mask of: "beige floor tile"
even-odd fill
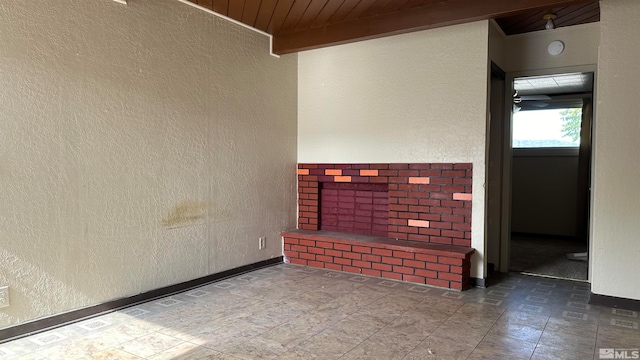
[[[42,360],[47,358],[43,355],[38,353],[29,353],[31,354],[26,354],[15,358],[11,358],[11,359],[20,360]]]
[[[463,317],[453,317],[452,317],[443,322],[434,332],[435,335],[444,336],[454,339],[462,339],[467,338],[473,341],[479,341],[488,333],[495,323],[492,319],[486,319]]]
[[[526,312],[507,310],[500,317],[497,322],[499,324],[520,325],[524,325],[538,330],[543,330],[548,322],[549,318],[548,316],[539,315],[533,314]]]
[[[239,345],[245,341],[257,335],[250,332],[245,332],[240,326],[232,328],[218,328],[212,332],[200,335],[190,341],[191,342],[206,347],[219,351],[224,352]]]
[[[366,341],[370,343],[376,343],[384,346],[389,349],[400,351],[407,353],[414,349],[418,345],[426,338],[425,333],[399,330],[389,327],[385,327],[369,338]]]
[[[405,359],[409,360],[432,359],[466,359],[476,347],[478,342],[463,338],[464,339],[453,339],[449,337],[433,335],[426,339],[408,354]]]
[[[286,301],[293,303],[297,303],[301,309],[309,310],[321,306],[334,299],[336,297],[323,291],[310,291],[312,292],[307,292],[294,296]]]
[[[137,360],[142,358],[134,355],[125,351],[118,349],[110,348],[94,354],[86,358],[88,360]]]
[[[565,334],[569,334],[579,336],[596,339],[595,338],[598,326],[594,324],[590,324],[578,322],[573,322],[569,320],[550,317],[545,330],[556,331],[561,332]]]
[[[560,349],[566,349],[570,351],[583,352],[593,352],[596,341],[597,325],[593,324],[588,324],[582,325],[561,319],[551,317],[538,343],[542,345]]]
[[[297,346],[319,332],[319,331],[311,327],[305,326],[305,324],[292,323],[288,323],[275,328],[259,336],[262,338],[276,342],[282,347],[287,350],[291,349]]]
[[[358,312],[365,306],[361,306],[355,302],[351,302],[342,298],[330,302],[315,309],[314,311],[321,312],[326,312],[345,317],[349,316]]]
[[[342,360],[367,360],[374,359],[397,360],[403,359],[406,357],[410,350],[399,348],[391,348],[386,345],[374,340],[365,340],[340,358]]]
[[[537,329],[533,327],[528,326],[519,324],[514,324],[496,323],[490,330],[488,334],[499,337],[507,337],[524,341],[530,342],[537,343],[540,338],[542,334],[542,330]]]
[[[464,304],[463,300],[451,299],[445,298],[441,296],[434,296],[426,298],[420,303],[415,305],[412,309],[418,310],[422,310],[429,311],[436,310],[442,312],[446,314],[451,315],[458,311]]]
[[[591,359],[599,347],[626,348],[640,347],[640,332],[612,326],[608,324],[583,322],[565,318],[560,315],[575,292],[575,283],[510,274],[496,287],[459,293],[430,288],[415,288],[399,282],[296,266],[281,265],[210,284],[190,291],[200,290],[199,296],[189,297],[186,293],[171,296],[181,302],[169,307],[161,307],[158,300],[96,318],[112,324],[104,328],[78,331],[77,324],[55,330],[64,334],[68,338],[52,345],[39,345],[30,340],[47,335],[43,332],[32,337],[0,345],[0,349],[16,352],[9,360],[25,355],[30,359],[135,359],[144,357],[152,360],[171,359],[338,359],[466,359],[490,358],[495,359]],[[497,294],[494,290],[510,293],[501,307],[483,303],[478,300]],[[529,296],[541,296],[547,299],[542,312],[535,310],[536,303],[524,300]],[[611,308],[592,308],[590,315],[611,314]],[[541,287],[540,282],[547,283],[550,293],[540,294],[532,291]]]
[[[571,352],[593,352],[595,348],[595,339],[581,337],[574,335],[567,335],[562,333],[551,331],[547,331],[545,330],[540,338],[538,345],[561,349],[565,349]]]
[[[178,345],[146,358],[149,360],[190,360],[213,359],[222,359],[224,355],[220,352],[193,344],[194,343],[185,342]]]
[[[436,321],[443,322],[448,319],[452,315],[445,311],[434,309],[413,307],[403,313],[403,316],[410,316],[419,319],[426,319]]]
[[[500,316],[504,313],[505,309],[492,305],[480,303],[466,303],[454,314],[458,316],[471,317],[492,320],[496,321]]]
[[[317,357],[322,358],[336,358],[348,352],[360,343],[360,340],[352,338],[345,338],[342,334],[328,330],[327,330],[319,334],[315,335],[298,345],[298,348],[305,350]]]
[[[414,316],[405,313],[386,326],[383,330],[390,330],[395,332],[409,334],[421,339],[422,340],[432,333],[442,324],[443,320]]]
[[[43,355],[48,359],[53,360],[67,360],[80,359],[89,356],[94,353],[104,350],[110,347],[108,342],[104,342],[99,339],[92,339],[82,338],[80,339],[75,339],[63,342],[63,343],[41,350],[39,353]]]
[[[365,315],[355,315],[357,316],[349,317],[328,328],[333,332],[340,334],[344,337],[352,338],[361,341],[373,335],[385,326],[385,325]]]
[[[279,342],[258,336],[254,338],[249,339],[237,346],[229,349],[225,351],[225,354],[236,358],[252,360],[253,359],[273,359],[289,350]]]
[[[640,348],[640,333],[631,330],[609,326],[599,326],[597,334],[596,348]]]
[[[318,359],[324,360],[339,359],[343,354],[334,355],[330,355],[326,353],[315,353],[311,351],[302,348],[296,347],[278,356],[278,360],[295,360]]]
[[[531,360],[554,360],[558,359],[569,360],[579,360],[592,359],[595,353],[591,352],[580,352],[574,349],[573,350],[558,348],[551,347],[539,344],[536,348],[532,357],[531,356]]]
[[[105,345],[113,346],[127,342],[134,339],[154,332],[160,329],[160,327],[142,320],[132,319],[129,322],[110,328],[102,332],[98,335],[93,334],[97,340],[99,336],[105,343]]]
[[[478,358],[503,359],[529,359],[533,353],[536,345],[536,342],[529,342],[507,337],[492,335],[487,335],[476,347],[470,356],[470,359]]]
[[[373,303],[374,306],[381,307],[392,307],[401,312],[405,311],[415,306],[423,301],[422,297],[414,296],[419,294],[408,293],[402,292],[404,293],[395,292],[397,293],[391,293],[381,298]]]
[[[368,307],[361,309],[353,315],[363,315],[372,318],[376,321],[386,325],[390,323],[403,314],[407,310],[400,310],[392,308],[386,307]]]
[[[152,333],[119,345],[120,349],[137,356],[145,358],[151,356],[175,346],[183,342],[184,341],[159,333]]]

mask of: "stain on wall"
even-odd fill
[[[297,55],[271,57],[268,38],[175,0],[135,0],[124,6],[112,1],[90,0],[85,1],[57,0],[46,4],[17,0],[2,0],[0,15],[0,190],[0,285],[10,285],[11,307],[0,309],[0,328],[132,295],[282,255],[279,245],[258,250],[256,239],[262,235],[275,242],[280,231],[295,227],[296,205],[295,195],[297,86]]]
[[[162,221],[164,228],[173,228],[191,225],[195,223],[199,220],[205,217],[206,211],[206,205],[203,201],[189,200],[184,200],[175,205],[168,213],[166,217]]]

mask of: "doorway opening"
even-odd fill
[[[588,72],[571,73],[514,78],[511,128],[510,159],[510,184],[511,194],[510,219],[509,270],[530,274],[584,281],[588,281],[589,217],[591,146],[591,135],[593,112],[593,72]]]

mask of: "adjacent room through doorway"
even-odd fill
[[[573,73],[553,75],[515,78],[514,84],[511,155],[511,235],[510,270],[531,274],[577,280],[588,281],[588,212],[593,85],[593,73]]]

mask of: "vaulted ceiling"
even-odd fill
[[[277,54],[282,54],[390,35],[487,19],[495,19],[507,35],[544,29],[545,21],[542,17],[548,13],[554,13],[558,16],[555,22],[557,26],[568,26],[590,22],[599,21],[599,2],[592,0],[188,0],[196,4],[260,30],[273,35],[273,51]]]

